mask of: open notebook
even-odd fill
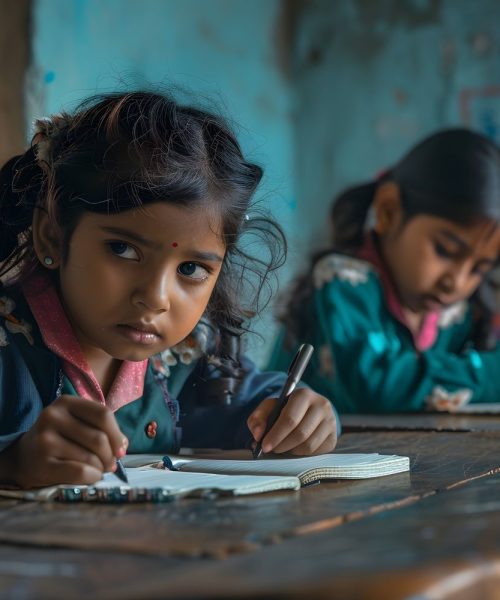
[[[128,467],[162,463],[183,473],[213,473],[221,475],[270,476],[294,476],[300,480],[301,485],[305,485],[331,479],[361,479],[394,474],[409,471],[409,457],[395,455],[338,453],[298,458],[279,455],[266,455],[255,461],[250,451],[220,451],[198,455],[185,455],[161,457],[160,455],[130,455],[123,458],[123,464]]]
[[[181,497],[214,497],[228,495],[246,495],[281,490],[296,490],[300,488],[299,478],[292,476],[259,476],[237,475],[221,475],[206,473],[195,473],[179,472],[148,466],[140,467],[126,468],[128,484],[124,483],[113,474],[107,472],[102,480],[91,486],[65,485],[54,486],[32,490],[0,489],[0,496],[20,499],[40,501],[55,500],[72,502],[81,501],[108,502],[116,503],[127,502],[166,502]]]
[[[130,483],[125,484],[112,474],[106,474],[102,480],[91,486],[60,485],[36,490],[22,490],[0,489],[0,496],[42,501],[47,500],[114,502],[165,502],[181,497],[214,497],[222,495],[245,495],[280,490],[297,490],[302,486],[330,479],[361,479],[404,472],[409,470],[409,457],[374,454],[327,454],[313,457],[295,458],[273,455],[254,460],[250,451],[223,452],[218,450],[215,454],[204,454],[202,458],[191,455],[170,456],[156,455],[129,455],[122,459]]]

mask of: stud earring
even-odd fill
[[[54,264],[54,260],[53,258],[49,256],[45,256],[43,260],[44,264],[47,266],[51,266]]]

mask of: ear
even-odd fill
[[[33,215],[32,232],[34,249],[39,262],[46,268],[54,270],[60,267],[61,260],[61,243],[60,232],[55,230],[48,217],[47,213],[43,209],[36,208]]]
[[[373,201],[373,207],[375,219],[375,223],[374,228],[376,233],[383,236],[398,230],[403,218],[403,213],[401,205],[401,198],[400,189],[397,183],[390,181],[384,183],[377,188]]]

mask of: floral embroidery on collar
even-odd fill
[[[466,313],[468,308],[468,303],[462,300],[443,309],[440,314],[438,324],[439,328],[445,329],[457,323],[463,322]]]
[[[152,365],[155,372],[165,377],[169,377],[171,373],[170,367],[176,366],[179,362],[185,365],[188,365],[195,361],[207,352],[210,340],[210,326],[204,322],[200,322],[190,334],[180,342],[174,346],[165,350],[151,358]]]
[[[32,336],[30,333],[32,326],[23,319],[19,319],[12,314],[16,306],[14,300],[5,296],[0,296],[0,316],[4,318],[4,322],[5,330],[1,325],[0,328],[0,346],[5,346],[9,343],[5,329],[6,329],[13,334],[20,333],[24,335],[30,345],[34,345],[34,341]]]
[[[366,283],[369,273],[371,269],[371,265],[365,261],[347,256],[336,254],[331,254],[320,259],[314,267],[313,278],[316,289],[320,289],[327,283],[333,280],[335,277],[342,281],[346,281],[355,286],[361,283]]]

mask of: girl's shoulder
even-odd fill
[[[313,286],[318,290],[333,282],[346,285],[349,287],[363,287],[367,285],[378,284],[378,275],[376,270],[372,264],[364,260],[343,254],[333,252],[323,256],[315,263],[312,273]]]
[[[14,334],[20,335],[32,346],[34,345],[33,332],[36,328],[32,322],[31,316],[24,300],[19,290],[13,287],[6,288],[3,284],[0,284],[0,347],[8,346]]]

